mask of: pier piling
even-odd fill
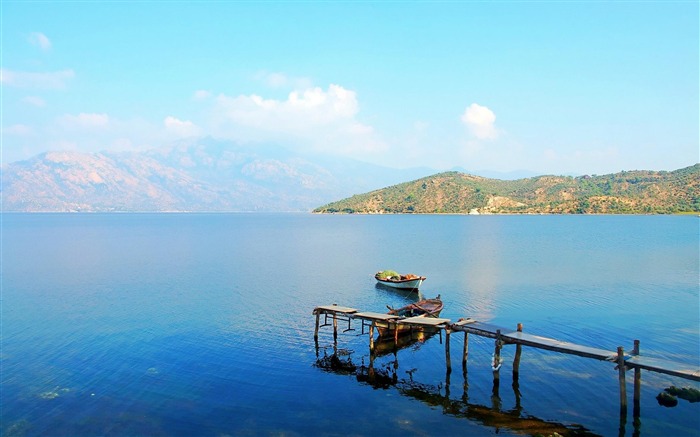
[[[318,337],[320,318],[320,312],[316,312],[316,321],[315,325],[314,338],[317,342],[318,339]]]
[[[446,364],[448,375],[451,371],[451,367],[450,346],[450,336],[451,330],[448,325],[445,329],[446,338],[445,343]]]
[[[625,364],[624,349],[621,345],[617,349],[617,364],[619,381],[620,389],[620,410],[621,416],[627,414],[627,398],[626,393],[625,372],[626,366]]]
[[[519,367],[521,355],[521,351],[522,347],[520,344],[516,344],[516,349],[513,364],[513,371],[512,369],[514,383],[517,382],[519,378]],[[517,332],[522,332],[523,328],[522,323],[518,323],[517,328]]]
[[[639,418],[640,414],[641,383],[641,370],[639,367],[635,367],[634,376],[634,383],[633,406],[633,416],[635,420]],[[639,355],[640,351],[640,340],[634,340],[634,346],[632,354],[635,355]]]
[[[338,339],[337,338],[337,316],[335,312],[333,314],[333,330],[334,340]]]
[[[464,331],[464,341],[463,346],[462,363],[463,371],[466,372],[467,366],[468,353],[469,337],[469,333],[466,331]]]
[[[496,336],[494,352],[493,359],[493,366],[492,366],[494,377],[494,385],[500,378],[499,372],[501,361],[500,355],[502,344],[501,335],[501,331],[499,328],[496,332]]]

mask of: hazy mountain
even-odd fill
[[[348,198],[317,208],[314,212],[327,213],[553,213],[657,213],[700,212],[700,163],[696,165],[671,172],[661,171],[630,171],[601,176],[541,176],[511,181],[492,179],[456,172],[446,172]]]
[[[347,159],[300,155],[275,145],[266,144],[251,146],[240,145],[232,142],[205,138],[180,142],[170,146],[138,153],[109,153],[47,152],[27,160],[7,164],[2,169],[2,211],[308,211],[318,205],[338,198],[431,174],[433,170],[425,168],[398,170]]]

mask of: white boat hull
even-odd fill
[[[377,279],[378,283],[388,287],[400,289],[418,289],[423,282],[424,278],[418,278],[416,279],[407,280],[399,281],[394,281]]]

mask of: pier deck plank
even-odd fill
[[[318,306],[314,309],[313,314],[316,314],[317,312],[326,313],[333,313],[352,314],[358,312],[358,310],[353,308],[335,305],[328,305],[326,306]]]
[[[631,357],[626,360],[626,365],[633,367],[681,377],[697,381],[700,381],[700,368],[697,364],[694,366],[690,364],[680,363],[668,360],[636,355]]]
[[[472,319],[467,319],[451,325],[454,331],[459,331],[471,333],[481,336],[491,338],[497,338],[497,331],[506,332],[511,330],[504,328],[492,324],[476,321]]]
[[[398,322],[399,324],[420,325],[431,326],[436,327],[442,325],[448,325],[451,321],[450,319],[427,317],[415,316],[399,320]]]
[[[617,352],[608,350],[590,347],[567,342],[545,337],[538,336],[515,331],[501,335],[505,340],[509,342],[560,352],[579,356],[588,357],[606,361],[615,361],[617,358]]]
[[[399,316],[384,313],[368,312],[358,312],[352,314],[352,317],[361,319],[379,321],[393,321],[399,319]]]

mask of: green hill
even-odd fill
[[[562,176],[541,176],[511,181],[485,178],[457,172],[446,172],[358,195],[322,206],[314,210],[315,213],[354,213],[371,214],[394,213],[456,213],[504,214],[517,213],[587,214],[605,213],[612,214],[700,213],[700,163],[693,166],[673,171],[626,171],[609,175],[572,177]]]

